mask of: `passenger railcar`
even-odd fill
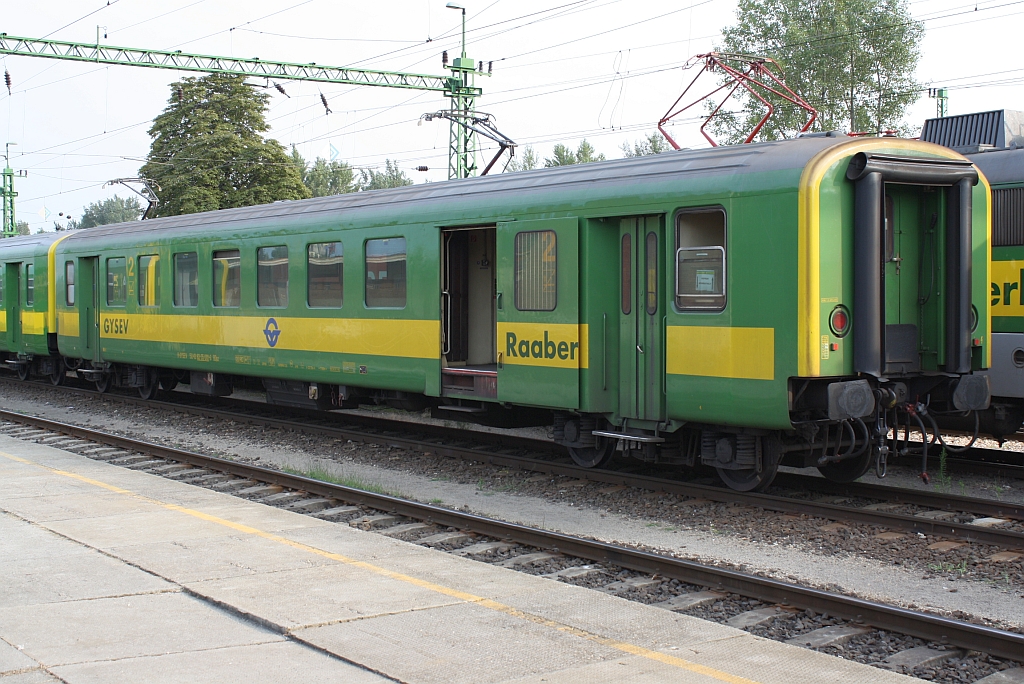
[[[734,489],[766,488],[781,462],[816,466],[833,479],[854,479],[887,456],[889,427],[935,411],[984,409],[989,399],[987,379],[972,373],[989,365],[988,190],[969,161],[947,149],[922,142],[820,134],[789,141],[691,151],[113,225],[78,231],[55,245],[51,276],[59,355],[100,387],[138,386],[144,397],[186,378],[195,393],[227,394],[238,377],[262,378],[272,402],[340,406],[370,399],[412,406],[431,404],[452,417],[548,418],[555,436],[582,466],[600,466],[616,451],[649,461],[712,466]]]

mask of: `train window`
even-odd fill
[[[721,208],[681,211],[676,218],[676,306],[683,310],[722,310],[726,303],[726,214]]]
[[[34,305],[34,264],[27,264],[26,267],[26,301],[25,299],[26,306],[30,307]]]
[[[343,303],[343,244],[338,242],[308,244],[307,253],[307,305],[312,308],[341,308]]]
[[[652,315],[657,313],[658,251],[657,236],[654,232],[649,232],[646,237],[645,254],[646,290],[646,308],[647,314]]]
[[[259,306],[270,307],[286,307],[288,303],[288,246],[260,247],[257,253],[257,302]]]
[[[173,302],[175,306],[194,307],[198,306],[198,293],[197,289],[198,273],[198,259],[196,251],[186,253],[178,253],[173,255]]]
[[[531,231],[517,233],[515,240],[514,290],[515,307],[521,311],[551,311],[555,309],[557,301],[557,239],[554,231]]]
[[[75,306],[75,266],[73,261],[66,261],[65,270],[66,302],[67,306]]]
[[[240,250],[223,250],[213,252],[213,305],[220,307],[240,307]]]
[[[631,237],[631,233],[627,233],[622,237],[621,258],[621,294],[622,298],[621,305],[623,314],[628,315],[631,313],[632,298],[632,260]]]
[[[160,298],[159,291],[159,264],[160,260],[158,255],[145,255],[138,258],[138,303],[142,306],[158,306]]]
[[[117,306],[125,306],[127,299],[127,279],[126,260],[124,257],[107,259],[107,293],[106,300],[108,305]]]
[[[6,264],[0,264],[0,306],[4,305],[3,304],[4,288],[4,274],[6,270]]]
[[[365,303],[367,307],[378,308],[403,308],[406,304],[406,239],[402,237],[367,240],[365,244]]]

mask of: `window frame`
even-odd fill
[[[210,293],[211,297],[210,302],[212,307],[216,309],[234,309],[241,308],[242,302],[242,268],[241,264],[242,256],[242,250],[238,247],[225,247],[227,248],[210,249],[210,263],[211,289]],[[214,276],[216,263],[218,259],[217,255],[227,252],[236,252],[238,260],[238,301],[235,305],[227,304],[219,304],[215,303],[216,284]]]
[[[199,266],[199,253],[197,249],[196,251],[176,252],[172,252],[171,257],[170,264],[172,275],[172,306],[176,308],[198,308],[200,299],[199,292],[200,271]],[[178,279],[177,257],[191,255],[195,256],[195,269],[196,295],[194,304],[181,304],[177,302],[178,286]]]
[[[536,312],[549,313],[555,311],[558,306],[559,295],[558,278],[559,274],[558,261],[558,232],[550,228],[535,230],[525,230],[516,232],[513,238],[513,305],[518,312]],[[520,235],[548,233],[554,238],[554,299],[551,308],[519,308],[519,283],[518,279],[519,267],[519,255],[518,242]]]
[[[65,303],[67,307],[72,307],[76,306],[75,286],[76,272],[75,259],[70,259],[65,261]]]
[[[408,238],[403,235],[392,235],[392,236],[373,238],[366,238],[363,243],[363,259],[364,271],[363,275],[364,293],[363,303],[365,309],[394,310],[404,310],[408,305]],[[367,267],[368,263],[367,248],[370,242],[374,242],[401,239],[405,244],[405,250],[403,260],[406,269],[405,278],[405,283],[404,300],[401,306],[391,306],[371,305],[368,301],[369,288],[368,286],[369,282],[367,277],[370,272]]]
[[[306,244],[306,307],[309,309],[318,309],[335,310],[344,308],[344,294],[345,288],[344,277],[345,273],[344,266],[344,240],[330,240],[322,242],[310,242]],[[341,291],[340,303],[336,305],[314,305],[310,303],[310,295],[311,291],[310,284],[310,248],[316,245],[325,245],[327,244],[336,244],[340,245],[341,267],[340,280]]]
[[[138,255],[137,260],[137,268],[136,299],[138,307],[149,309],[160,307],[160,280],[159,265],[161,258],[160,254],[146,254]],[[155,282],[156,295],[154,304],[146,304],[142,302],[143,292],[143,259],[155,259],[157,264],[157,272],[154,280]]]
[[[729,234],[729,217],[725,207],[720,204],[708,205],[682,208],[675,212],[672,223],[673,239],[675,247],[673,267],[674,275],[674,290],[672,294],[672,305],[677,313],[716,314],[724,312],[728,306],[728,256]],[[711,295],[721,298],[721,304],[716,306],[680,306],[680,297],[700,297],[705,295],[679,295],[679,280],[680,276],[679,261],[680,252],[685,250],[719,250],[722,254],[722,295]],[[680,247],[679,222],[682,217],[688,214],[708,214],[718,212],[722,217],[722,245],[700,245]]]
[[[128,261],[127,257],[123,256],[121,257],[106,257],[104,264],[104,275],[106,276],[104,284],[106,289],[104,300],[106,307],[122,308],[126,308],[128,297],[127,295]],[[124,300],[111,300],[110,267],[110,262],[119,260],[124,262],[124,283],[122,287],[124,294]]]
[[[256,305],[260,308],[283,309],[288,307],[290,300],[290,279],[291,275],[290,252],[288,244],[277,244],[273,245],[257,246],[256,251]],[[261,268],[261,252],[264,250],[277,249],[282,247],[285,251],[286,263],[284,285],[284,304],[264,304],[260,302],[261,282],[260,278]],[[239,280],[240,296],[241,294],[241,269],[240,271]],[[272,265],[267,268],[273,268]]]

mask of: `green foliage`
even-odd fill
[[[739,0],[736,25],[723,29],[722,52],[758,55],[775,59],[783,69],[787,85],[819,111],[816,130],[841,130],[877,133],[886,130],[911,131],[902,121],[908,107],[918,99],[920,89],[913,77],[919,57],[924,26],[912,18],[906,0]],[[765,112],[761,103],[748,96],[727,102],[726,110],[712,120],[711,129],[728,143],[742,142]],[[776,110],[758,136],[762,141],[791,137],[808,119],[803,110],[772,96]]]
[[[99,202],[94,202],[83,209],[81,220],[77,227],[86,228],[102,225],[139,220],[145,208],[139,200],[135,197],[122,198],[118,196],[113,197]]]
[[[330,161],[318,156],[310,166],[293,146],[291,156],[300,172],[303,184],[309,189],[313,197],[321,197],[356,192],[359,188],[355,180],[354,170],[346,162]]]
[[[511,159],[504,172],[516,172],[536,169],[539,164],[539,160],[532,146],[526,145],[522,150],[520,155]]]
[[[168,106],[155,120],[149,132],[152,142],[147,162],[140,170],[140,175],[154,180],[161,187],[157,216],[167,216],[310,197],[310,192],[303,183],[299,170],[277,141],[264,139],[263,135],[268,129],[265,117],[269,96],[244,84],[244,77],[217,74],[198,78],[190,77],[172,84]]]
[[[16,228],[17,234],[22,235],[27,235],[31,234],[31,230],[27,221],[16,221]]]
[[[605,160],[605,154],[597,154],[595,149],[588,141],[584,139],[575,152],[561,143],[555,145],[553,149],[553,157],[544,159],[544,167],[550,167],[561,166],[586,163]]]
[[[412,185],[413,181],[399,168],[397,163],[386,159],[384,171],[379,171],[372,169],[360,170],[361,175],[360,190],[372,190],[401,187],[405,186]]]
[[[646,136],[641,140],[634,143],[632,148],[628,142],[623,142],[620,148],[626,158],[647,156],[656,154],[660,154],[671,149],[667,141],[660,132],[655,132]]]

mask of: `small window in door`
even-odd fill
[[[107,284],[107,290],[106,301],[109,306],[125,306],[127,299],[127,280],[126,259],[122,257],[120,258],[111,258],[106,260]]]
[[[186,253],[178,253],[173,255],[173,302],[175,306],[188,307],[196,307],[198,303],[198,290],[197,286],[198,276],[198,260],[196,251]]]
[[[138,258],[138,302],[140,306],[158,306],[160,299],[159,287],[160,281],[159,265],[160,260],[158,255],[145,255]]]
[[[26,264],[26,306],[30,307],[34,305],[34,264]]]
[[[679,212],[676,219],[676,306],[681,310],[707,311],[724,309],[726,302],[726,214],[720,207]]]
[[[66,261],[65,268],[65,283],[66,305],[70,307],[75,305],[75,266],[73,261]]]
[[[368,240],[365,244],[365,305],[369,308],[403,308],[406,304],[406,239],[402,237]]]
[[[219,307],[240,307],[240,250],[223,250],[213,252],[212,285],[213,305]]]
[[[274,246],[258,248],[257,259],[257,304],[262,307],[286,307],[288,303],[288,246]]]
[[[307,250],[307,303],[310,308],[341,308],[343,303],[343,242],[309,243]]]
[[[646,293],[645,297],[646,307],[646,311],[648,315],[653,315],[657,313],[658,294],[657,290],[658,280],[658,252],[657,235],[653,232],[648,232],[645,241],[645,259]]]
[[[0,263],[0,306],[4,305],[3,304],[4,288],[3,282],[5,281],[3,276],[6,270],[6,264]]]
[[[547,231],[518,232],[515,237],[514,296],[516,309],[520,311],[553,311],[557,304],[557,241],[555,231]]]

